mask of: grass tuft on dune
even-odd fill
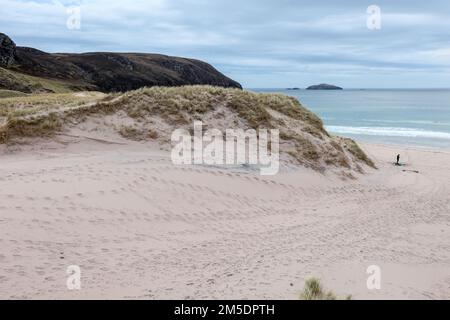
[[[72,109],[82,106],[90,106],[106,96],[104,94],[96,92],[80,92],[78,93],[50,94],[39,94],[14,97],[0,99],[0,143],[6,143],[12,139],[19,137],[47,137],[51,136],[63,128],[65,116],[64,115]]]

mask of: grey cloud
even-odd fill
[[[436,0],[418,3],[401,0],[385,0],[375,1],[382,9],[382,29],[375,31],[366,29],[367,8],[373,1],[349,0],[344,1],[252,0],[234,2],[223,0],[127,0],[119,2],[111,2],[104,0],[80,0],[82,11],[82,28],[78,32],[65,29],[66,14],[63,5],[74,5],[77,1],[54,2],[46,1],[2,0],[2,8],[12,13],[0,22],[0,31],[9,34],[19,45],[32,46],[51,52],[60,51],[80,52],[89,51],[134,51],[153,52],[199,58],[212,63],[219,69],[248,87],[261,86],[271,87],[302,86],[328,77],[342,85],[350,87],[362,86],[374,87],[397,83],[397,87],[407,86],[426,87],[433,85],[433,78],[443,86],[450,86],[450,76],[441,73],[450,68],[450,58],[445,57],[450,46],[450,36],[447,31],[450,26],[450,6],[447,1]],[[419,74],[411,80],[410,73]]]

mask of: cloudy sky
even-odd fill
[[[338,1],[302,0],[129,0],[114,1],[104,0],[55,1],[0,0],[0,31],[9,35],[18,45],[34,47],[49,52],[87,52],[91,51],[150,52],[197,58],[211,63],[218,69],[248,88],[267,88],[304,87],[312,84],[326,82],[350,88],[389,88],[450,87],[450,2],[446,0],[411,1],[397,0],[342,0]],[[375,4],[381,9],[381,29],[367,28],[368,7]],[[79,6],[81,14],[80,29],[71,29],[67,27],[71,6]]]

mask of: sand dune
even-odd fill
[[[410,299],[450,298],[450,213],[449,153],[406,149],[400,151],[408,166],[396,167],[390,163],[399,150],[387,146],[362,145],[380,169],[352,181],[345,181],[304,169],[284,168],[278,176],[261,178],[257,171],[204,167],[177,167],[172,165],[166,153],[139,143],[119,146],[84,139],[66,147],[48,145],[42,150],[34,146],[30,150],[1,156],[0,164],[0,298],[54,298],[221,299],[297,299],[305,280],[314,275],[339,295],[352,294],[355,299],[401,298]],[[77,264],[82,270],[81,291],[69,291],[66,286],[66,267]],[[382,290],[369,291],[366,286],[366,268],[373,264],[381,266]]]

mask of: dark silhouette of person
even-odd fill
[[[400,154],[397,155],[397,160],[396,165],[399,166],[400,166]]]

